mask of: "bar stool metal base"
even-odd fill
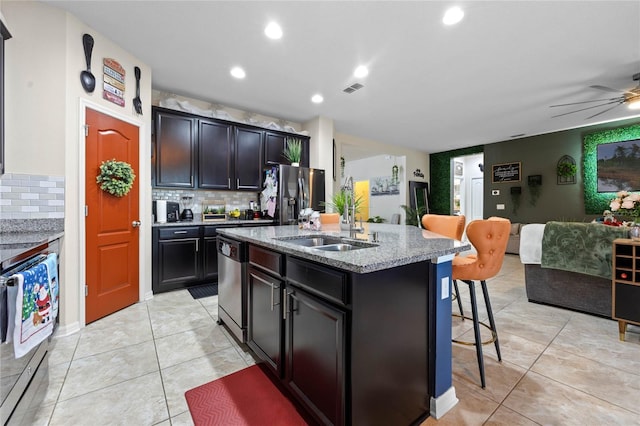
[[[499,361],[501,361],[501,354],[499,346],[499,342],[485,279],[480,281],[489,320],[489,325],[480,322],[478,318],[477,305],[474,282],[470,280],[459,280],[469,285],[469,290],[472,312],[471,318],[460,315],[463,319],[466,318],[473,320],[474,335],[475,343],[457,341],[452,339],[453,342],[468,345],[472,345],[476,347],[476,352],[481,379],[481,387],[486,388],[482,346],[484,344],[494,343]],[[480,332],[480,324],[491,330],[492,336],[488,341],[482,342]],[[459,294],[457,294],[460,310],[462,311]],[[454,286],[457,292],[457,280],[454,280]]]

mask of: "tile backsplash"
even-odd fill
[[[64,218],[64,205],[65,195],[64,190],[65,180],[64,176],[53,176],[7,173],[0,177],[0,219],[43,219]]]
[[[163,200],[180,202],[182,197],[186,195],[192,195],[194,199],[192,210],[196,214],[202,212],[202,205],[223,205],[230,209],[236,208],[241,209],[248,209],[251,201],[258,203],[260,198],[258,193],[248,192],[218,191],[192,190],[180,190],[164,189],[154,188],[152,194],[153,200]]]

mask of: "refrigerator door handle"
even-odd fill
[[[298,178],[298,186],[300,202],[300,211],[304,210],[306,207],[305,199],[304,184],[304,179],[302,178]]]

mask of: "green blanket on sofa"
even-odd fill
[[[542,242],[541,267],[580,273],[611,279],[612,275],[612,241],[618,238],[628,238],[628,229],[609,226],[597,223],[557,222],[547,222],[544,230]]]

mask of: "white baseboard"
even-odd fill
[[[57,327],[56,332],[56,336],[61,337],[67,336],[73,334],[81,330],[80,324],[79,322],[75,322],[65,326],[61,326]]]
[[[452,408],[457,404],[459,400],[457,399],[454,386],[450,387],[450,388],[437,398],[431,398],[430,403],[430,415],[436,419],[440,419],[444,415]]]
[[[147,301],[153,299],[153,292],[151,291],[149,291],[145,293],[144,300]]]

